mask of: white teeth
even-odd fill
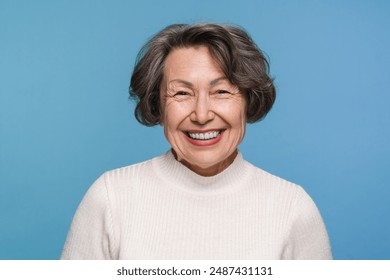
[[[188,134],[192,139],[203,140],[209,140],[217,137],[220,133],[220,131],[213,131],[215,132],[198,133],[188,133]]]

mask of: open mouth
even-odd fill
[[[211,131],[199,133],[200,132],[195,133],[191,132],[186,132],[186,133],[191,139],[196,140],[202,140],[206,141],[207,140],[211,140],[216,138],[224,131],[220,130],[215,130],[217,131]]]

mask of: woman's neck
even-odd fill
[[[200,167],[196,165],[194,165],[188,162],[183,159],[179,160],[178,159],[177,155],[173,148],[171,148],[173,156],[174,154],[175,159],[188,168],[199,175],[207,177],[214,176],[220,173],[228,167],[233,162],[236,157],[238,153],[237,149],[229,156],[227,158],[220,162],[212,166],[205,168]]]

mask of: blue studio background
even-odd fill
[[[128,100],[128,85],[137,52],[147,39],[166,25],[180,22],[189,23],[204,21],[238,24],[246,28],[270,59],[271,73],[275,78],[278,94],[275,106],[263,122],[248,126],[246,137],[240,148],[246,159],[265,170],[303,186],[316,202],[328,228],[335,259],[390,259],[390,169],[390,113],[388,109],[390,100],[390,35],[390,1],[177,1],[38,1],[0,0],[0,259],[58,259],[75,210],[89,186],[104,171],[142,161],[160,155],[169,148],[160,127],[146,128],[137,123],[133,116],[134,104]]]

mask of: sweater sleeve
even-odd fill
[[[95,259],[112,259],[114,254],[114,237],[112,223],[112,217],[105,180],[105,176],[104,174],[98,179],[97,179],[87,192],[79,206],[73,219],[64,247],[61,257],[61,259]]]
[[[284,259],[309,260],[332,260],[332,254],[329,239],[326,228],[318,209],[313,201],[305,191],[300,187],[299,187],[295,205],[292,211],[291,216],[290,232],[287,247],[284,255]]]

